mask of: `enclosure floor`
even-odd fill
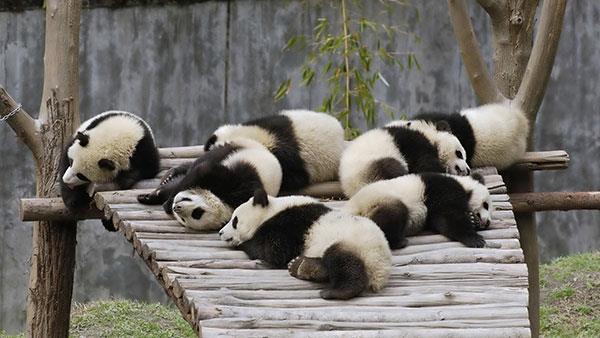
[[[408,247],[393,252],[393,267],[388,286],[378,293],[367,293],[348,301],[322,300],[318,294],[323,285],[296,279],[290,276],[287,270],[275,270],[256,260],[250,260],[243,252],[231,249],[214,233],[199,233],[184,228],[162,210],[162,206],[148,206],[137,203],[136,196],[150,189],[98,192],[95,196],[96,203],[114,223],[116,227],[131,243],[194,329],[204,337],[230,336],[259,337],[295,336],[300,337],[334,336],[355,337],[525,337],[529,337],[527,270],[518,238],[519,234],[503,180],[494,168],[484,168],[486,184],[492,193],[493,208],[491,228],[480,232],[490,247],[478,249],[467,248],[440,235],[426,233],[409,238]],[[190,160],[190,158],[162,160],[164,169]],[[156,186],[157,179],[140,183],[138,187]],[[335,208],[344,202],[325,202]]]

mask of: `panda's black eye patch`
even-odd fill
[[[235,229],[237,229],[238,219],[237,215],[232,221],[232,227]]]
[[[186,202],[190,202],[191,200],[191,199],[186,197],[184,198],[183,198],[179,201]]]
[[[489,206],[490,205],[486,202],[484,202],[483,205],[484,209],[488,210]]]
[[[77,175],[77,179],[78,178],[83,181],[90,182],[90,180],[84,175],[80,173],[77,173],[76,177]]]
[[[193,210],[191,215],[193,219],[199,220],[202,216],[204,214],[204,210],[202,208],[198,207]]]
[[[456,155],[459,159],[463,159],[463,155],[458,149],[455,153]]]

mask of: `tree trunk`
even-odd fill
[[[44,68],[44,86],[39,117],[42,152],[36,169],[37,197],[58,197],[57,178],[61,150],[79,124],[79,25],[81,4],[79,0],[46,0],[46,22]],[[68,337],[75,260],[75,253],[77,222],[51,222],[43,221],[34,224],[32,253],[27,312],[27,335],[31,337]]]

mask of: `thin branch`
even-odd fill
[[[554,0],[552,1],[544,1],[542,6],[541,17],[532,52],[526,68],[522,82],[515,98],[516,103],[520,106],[532,122],[543,98],[554,62],[555,57],[562,28],[566,4],[567,0]]]
[[[1,85],[0,87],[0,118],[3,118],[11,112],[17,109],[17,112],[5,121],[10,126],[25,145],[29,148],[33,155],[37,163],[41,157],[42,148],[38,125],[37,121],[30,116],[23,108],[18,109],[18,104],[16,102]]]
[[[350,125],[349,118],[351,107],[350,79],[349,56],[350,52],[349,51],[348,38],[349,40],[348,27],[348,21],[346,11],[346,7],[345,0],[341,0],[342,21],[342,25],[344,38],[344,52],[345,74],[345,100],[346,112],[344,120],[344,128],[347,129]]]
[[[504,97],[499,91],[496,85],[491,77],[483,59],[480,46],[476,38],[466,4],[464,0],[448,0],[449,10],[451,21],[456,38],[459,45],[461,55],[474,90],[481,103],[498,102],[503,101]]]

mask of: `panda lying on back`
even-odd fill
[[[73,212],[88,208],[91,201],[90,195],[95,183],[116,183],[120,189],[128,189],[138,181],[155,177],[159,170],[159,156],[151,129],[139,116],[123,111],[107,111],[92,118],[82,123],[62,153],[60,171],[62,176],[60,180],[61,196],[66,206]]]
[[[483,184],[483,178],[478,173],[471,176],[457,176],[435,173],[405,175],[394,179],[380,181],[367,185],[357,192],[347,203],[344,208],[349,213],[370,218],[383,230],[392,249],[397,249],[406,246],[406,236],[414,235],[426,229],[435,231],[453,240],[459,241],[469,247],[482,247],[486,244],[483,238],[475,231],[489,227],[491,214],[490,210],[491,202],[489,191]]]
[[[394,178],[410,173],[433,172],[446,172],[461,175],[466,175],[470,173],[470,169],[466,162],[466,152],[456,137],[447,132],[436,130],[435,126],[426,125],[419,129],[408,127],[406,121],[394,121],[382,128],[373,129],[363,134],[351,142],[342,154],[340,163],[339,176],[342,189],[346,196],[351,197],[362,187],[374,181]]]
[[[367,219],[332,210],[323,204],[312,198],[303,196],[269,197],[264,190],[258,189],[250,200],[238,207],[233,213],[232,218],[219,232],[221,239],[246,252],[251,259],[262,259],[277,269],[288,266],[290,273],[297,278],[319,282],[329,282],[329,286],[320,293],[324,299],[348,299],[356,296],[367,289],[378,291],[386,285],[391,265],[391,253],[384,235],[376,224]]]
[[[215,230],[220,228],[229,220],[234,208],[248,200],[256,189],[264,189],[269,193],[274,195],[278,194],[281,184],[282,172],[278,161],[266,148],[259,143],[249,139],[241,139],[214,147],[197,159],[194,163],[181,166],[170,171],[163,180],[157,189],[150,193],[138,196],[138,202],[145,204],[162,204],[167,214],[172,214],[184,226],[198,230]]]
[[[529,127],[529,122],[520,109],[503,104],[489,104],[478,107],[466,109],[454,114],[426,113],[415,116],[412,120],[422,120],[435,124],[441,122],[445,125],[449,125],[451,131],[460,141],[465,148],[469,164],[475,167],[493,166],[499,169],[506,169],[522,157],[526,150]]]
[[[247,138],[259,142],[269,149],[279,161],[283,172],[281,191],[294,191],[315,183],[336,180],[339,161],[344,145],[344,132],[340,123],[333,117],[327,114],[303,110],[284,110],[280,114],[269,116],[246,122],[242,124],[220,126],[205,143],[205,150],[211,149],[214,145],[242,138]]]

